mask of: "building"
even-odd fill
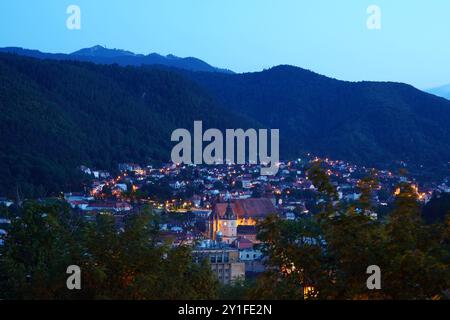
[[[249,198],[247,199],[236,199],[233,203],[229,204],[231,207],[231,209],[236,216],[238,221],[238,225],[255,225],[257,221],[265,219],[267,216],[278,213],[274,205],[270,199],[266,198]],[[227,209],[228,203],[217,203],[214,209],[214,216],[220,217],[224,216]]]
[[[0,198],[0,205],[3,205],[7,207],[11,206],[13,203],[13,201],[11,200],[6,199],[8,198]]]
[[[213,241],[209,241],[196,248],[193,252],[194,261],[198,263],[205,259],[207,259],[210,263],[212,271],[215,273],[219,281],[223,284],[230,284],[239,279],[245,279],[245,262],[240,262],[239,258],[240,254],[238,250],[224,243]]]
[[[88,205],[83,208],[81,208],[85,211],[112,211],[116,212],[129,211],[133,208],[132,207],[129,203],[125,202],[90,202]]]
[[[11,223],[11,220],[3,218],[0,218],[0,246],[3,246],[4,244],[4,240],[7,234],[6,228],[7,229],[8,229]]]
[[[219,216],[216,210],[214,215],[210,215],[209,224],[208,231],[209,229],[209,238],[213,240],[217,240],[218,233],[220,232],[221,239],[224,243],[229,244],[236,240],[237,236],[237,218],[233,211],[231,207],[231,203],[228,201],[225,212],[222,216]]]
[[[245,265],[246,276],[250,277],[259,273],[263,272],[267,269],[266,268],[263,261],[263,255],[261,251],[257,249],[253,248],[249,248],[247,249],[243,249],[239,251],[240,257],[240,261],[246,264]]]
[[[261,242],[257,239],[257,230],[256,226],[252,225],[239,225],[237,228],[237,234],[238,238],[245,239],[249,240],[250,241],[254,244]]]
[[[194,215],[194,216],[199,218],[208,219],[210,216],[212,211],[207,209],[192,209],[191,211]]]

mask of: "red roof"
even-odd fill
[[[245,238],[239,238],[235,240],[235,246],[239,249],[249,249],[253,247],[253,242]]]
[[[264,218],[269,215],[276,214],[276,209],[270,199],[266,198],[251,198],[247,199],[239,199],[230,204],[233,211],[235,215],[239,218]],[[221,217],[224,215],[227,207],[227,203],[217,203],[214,210]]]

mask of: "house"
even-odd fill
[[[237,237],[241,239],[246,239],[252,242],[253,244],[258,243],[259,243],[259,240],[257,238],[257,230],[256,226],[252,225],[239,225],[237,228]]]
[[[120,171],[136,171],[141,170],[141,166],[137,164],[133,163],[122,163],[118,165],[118,167]]]
[[[93,203],[89,203],[83,210],[88,211],[114,211],[115,207],[115,204],[113,203],[105,203],[91,202]]]
[[[234,241],[233,245],[240,250],[246,249],[250,249],[253,248],[253,242],[247,238],[239,237]]]
[[[94,177],[98,179],[99,178],[104,178],[102,179],[109,178],[111,176],[109,172],[102,170],[93,170],[92,173],[94,176]]]
[[[230,204],[233,212],[238,218],[238,225],[255,225],[257,221],[264,219],[268,216],[273,214],[277,214],[277,211],[271,200],[267,198],[250,198],[246,199],[239,199],[234,201]],[[227,203],[217,203],[214,209],[214,213],[220,217],[224,216],[227,208]]]
[[[210,262],[211,268],[214,273],[222,284],[231,284],[239,279],[245,279],[245,264],[239,260],[239,251],[236,249],[223,243],[209,242],[210,243],[205,243],[198,247],[192,252],[195,262],[198,263],[205,259]]]
[[[192,209],[191,211],[195,216],[196,217],[206,219],[209,217],[212,211],[213,210],[203,209]]]
[[[90,168],[83,165],[78,168],[84,173],[88,175],[91,175],[92,174],[92,170]]]
[[[252,182],[251,180],[243,179],[242,182],[242,188],[245,189],[250,189],[252,186]]]
[[[240,261],[245,263],[246,277],[251,277],[253,273],[254,274],[260,273],[265,271],[265,266],[263,260],[263,255],[261,251],[257,249],[251,248],[250,248],[248,249],[239,250],[240,260]]]
[[[291,220],[292,221],[296,219],[295,213],[288,211],[290,212],[287,212],[283,215],[285,215],[285,219],[287,220]]]
[[[129,211],[133,208],[132,207],[129,203],[125,202],[117,202],[115,205],[115,211]]]
[[[125,192],[127,191],[127,185],[123,183],[118,183],[113,187],[120,189]]]
[[[4,238],[6,237],[7,233],[7,231],[2,228],[7,228],[7,226],[11,224],[11,220],[2,218],[0,218],[0,245],[1,247],[4,243]]]
[[[250,261],[257,260],[262,258],[262,252],[259,250],[251,248],[247,248],[239,251],[241,261]]]
[[[88,211],[113,211],[117,212],[128,211],[132,209],[132,207],[129,203],[125,202],[92,202],[87,205],[83,210]]]
[[[175,233],[179,233],[183,232],[183,228],[179,226],[174,226],[170,228],[170,232],[171,231]]]
[[[83,193],[79,192],[70,192],[64,194],[64,198],[67,202],[76,201],[90,201],[94,199],[92,196],[87,196]]]
[[[13,203],[13,201],[11,200],[6,199],[8,198],[0,198],[0,205],[3,205],[7,207],[11,206]]]
[[[186,184],[183,180],[182,182],[176,181],[175,183],[171,183],[169,184],[172,189],[176,189],[177,190],[185,187],[186,185]]]
[[[78,208],[84,211],[89,204],[89,202],[84,200],[70,200],[72,201],[67,201],[73,209],[74,208]]]
[[[193,195],[190,200],[191,200],[191,201],[194,205],[194,206],[198,208],[199,207],[201,206],[202,198],[201,196],[197,195]]]

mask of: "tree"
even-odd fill
[[[0,265],[0,273],[4,276],[0,285],[2,298],[15,299],[46,299],[65,298],[70,295],[66,287],[66,268],[81,258],[79,232],[82,227],[82,223],[76,215],[70,212],[68,206],[62,203],[43,204],[35,202],[27,202],[17,216],[12,217],[11,226],[3,248],[1,252]]]
[[[98,214],[94,222],[88,223],[70,211],[66,204],[59,203],[43,204],[35,202],[26,202],[22,212],[14,219],[4,247],[1,252],[0,271],[1,298],[8,299],[198,299],[208,299],[215,298],[217,293],[217,282],[208,263],[194,264],[190,248],[183,246],[174,247],[169,243],[160,243],[158,218],[149,208],[131,215],[126,219],[123,231],[118,230],[113,215]],[[67,268],[70,264],[80,266],[82,273],[82,289],[70,291],[66,288]]]
[[[445,228],[433,226],[425,226],[420,215],[420,207],[418,203],[416,190],[409,183],[401,183],[398,187],[398,193],[396,197],[394,210],[390,214],[386,227],[387,239],[385,253],[388,258],[381,270],[384,270],[385,286],[384,290],[392,299],[430,299],[443,297],[443,292],[450,287],[449,251],[442,250],[442,237],[445,237]]]
[[[319,212],[310,219],[304,218],[297,221],[284,221],[274,215],[259,224],[259,239],[264,242],[268,271],[258,279],[256,286],[251,292],[254,298],[258,297],[270,299],[301,299],[305,298],[328,299],[441,299],[447,297],[450,281],[449,220],[444,224],[425,226],[420,218],[420,209],[415,188],[407,183],[399,184],[394,210],[390,214],[387,222],[373,220],[366,213],[372,210],[371,195],[378,186],[375,173],[359,182],[362,197],[356,205],[363,209],[361,213],[352,205],[345,205],[338,202],[336,190],[319,163],[314,163],[307,175],[319,192],[320,205]],[[381,290],[368,290],[366,283],[367,277],[366,270],[371,264],[381,267],[382,285]]]
[[[263,251],[267,258],[267,266],[269,271],[264,274],[256,283],[256,287],[251,294],[252,298],[273,299],[304,299],[304,290],[306,287],[317,286],[317,282],[321,281],[322,277],[323,250],[321,237],[318,224],[313,220],[303,219],[296,221],[282,221],[278,216],[270,216],[258,226],[258,239],[264,243]]]
[[[373,205],[372,200],[374,191],[379,185],[376,171],[372,169],[370,176],[366,177],[362,179],[358,182],[358,187],[361,191],[361,195],[359,199],[359,205],[363,212],[364,213],[369,213],[373,209]]]

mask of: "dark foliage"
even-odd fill
[[[39,60],[0,53],[0,145],[0,175],[2,179],[0,186],[0,195],[15,195],[17,189],[26,196],[42,196],[48,193],[78,188],[83,178],[75,169],[81,164],[113,170],[119,162],[127,161],[140,162],[155,160],[169,160],[172,146],[171,133],[176,128],[192,129],[194,120],[202,120],[205,128],[212,127],[221,129],[239,127],[255,127],[254,123],[239,117],[220,107],[194,83],[169,70],[148,70],[132,67],[120,67],[116,65],[98,65],[82,62]]]
[[[402,160],[415,164],[425,164],[435,166],[443,166],[450,158],[450,101],[423,92],[405,84],[388,82],[348,82],[332,79],[300,68],[289,66],[279,66],[262,72],[238,74],[226,74],[195,72],[182,72],[206,88],[222,103],[272,128],[279,128],[282,142],[282,152],[285,156],[297,157],[299,151],[310,152],[323,156],[347,160],[368,165],[380,166]]]

